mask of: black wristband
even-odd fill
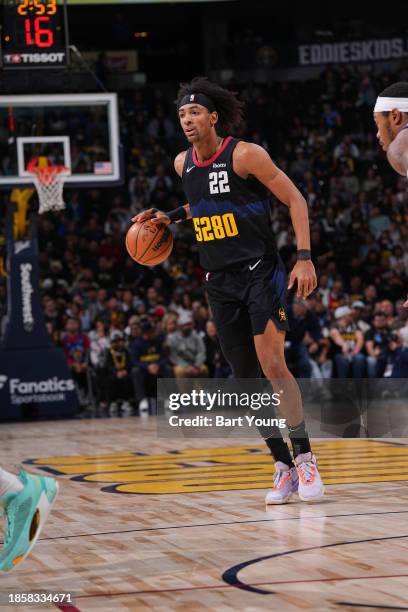
[[[302,261],[306,261],[311,260],[311,251],[306,249],[301,249],[297,251],[297,259]]]
[[[169,212],[170,213],[165,213],[171,221],[171,223],[173,223],[177,221],[185,220],[187,217],[187,213],[186,209],[182,206],[181,206],[177,208]]]

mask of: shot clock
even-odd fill
[[[68,65],[68,39],[66,5],[66,0],[1,0],[0,7],[1,50],[0,59],[2,68],[24,69],[35,68],[53,68]]]

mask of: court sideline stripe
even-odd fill
[[[407,514],[408,510],[404,511],[392,511],[380,512],[358,513],[352,513],[329,515],[324,515],[305,517],[288,517],[269,519],[263,519],[227,522],[209,523],[200,524],[167,526],[140,528],[117,531],[90,533],[59,536],[44,538],[39,538],[39,541],[50,541],[62,539],[70,539],[84,537],[89,537],[111,535],[118,535],[122,534],[165,530],[178,529],[186,529],[199,527],[220,526],[230,526],[244,524],[249,524],[269,522],[272,523],[282,521],[306,520],[311,520],[337,518],[347,517],[384,515],[395,514]]]
[[[185,587],[181,587],[158,589],[149,589],[134,591],[106,592],[89,593],[77,596],[78,599],[95,599],[103,597],[112,598],[120,596],[126,596],[150,594],[159,594],[175,592],[184,592],[204,590],[211,590],[235,588],[243,588],[237,584],[219,583],[215,585],[208,585]],[[408,577],[408,574],[398,574],[394,575],[358,576],[329,578],[277,581],[265,581],[244,585],[255,589],[251,592],[256,592],[255,587],[260,586],[265,586],[285,584],[311,583],[322,582],[341,582],[353,580],[390,579],[395,578]],[[263,591],[262,594],[274,594],[273,592]],[[287,551],[291,553],[296,551]],[[311,549],[303,549],[307,551]],[[295,552],[302,552],[301,550]]]

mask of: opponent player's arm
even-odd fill
[[[253,143],[239,142],[234,152],[234,171],[243,178],[254,176],[263,184],[283,203],[289,208],[293,227],[295,232],[298,252],[310,252],[310,236],[308,210],[307,204],[303,196],[286,174],[281,171],[273,162],[268,153],[261,147]],[[290,275],[289,288],[291,288],[296,279],[298,283],[297,296],[306,298],[317,286],[316,272],[310,258],[306,261],[298,260]]]
[[[408,129],[403,129],[388,146],[387,153],[387,157],[390,164],[396,172],[403,176],[408,176]]]

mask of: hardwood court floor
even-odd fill
[[[68,612],[95,610],[105,612],[167,610],[181,611],[332,610],[408,610],[408,440],[321,440],[313,443],[327,487],[324,501],[310,505],[295,499],[285,506],[264,507],[264,493],[271,481],[272,463],[261,444],[254,439],[175,440],[157,437],[153,417],[144,420],[136,418],[4,425],[0,427],[0,465],[11,470],[26,460],[31,471],[55,473],[61,486],[59,499],[31,557],[12,573],[0,575],[0,593],[6,593],[9,589],[71,591],[76,595],[75,606],[62,608]],[[53,606],[34,609],[57,609]]]

